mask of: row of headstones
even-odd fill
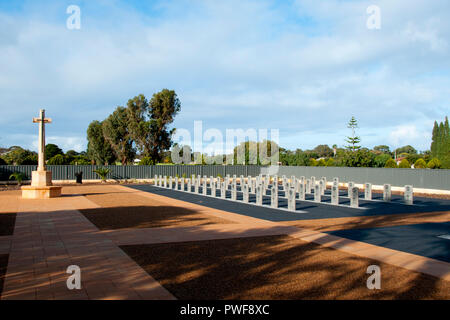
[[[314,201],[320,203],[325,192],[327,183],[325,177],[321,178],[318,184],[313,176],[310,180],[300,176],[300,180],[292,176],[290,180],[283,176],[281,180],[281,186],[287,195],[288,203],[288,209],[295,206],[296,193],[299,193],[299,200],[305,201],[307,193],[314,194]],[[250,175],[245,182],[244,176],[241,175],[239,183],[243,194],[243,201],[249,203],[249,193],[256,193],[256,204],[262,204],[262,197],[266,192],[267,188],[271,190],[271,207],[278,207],[278,184],[279,180],[277,176],[272,177],[259,175],[254,180]],[[172,188],[174,182],[175,184],[175,189],[185,191],[185,182],[189,193],[194,185],[194,193],[199,193],[199,187],[202,186],[202,194],[207,196],[207,182],[208,178],[199,176],[186,179],[185,178],[171,177],[163,176],[155,176],[155,186]],[[229,175],[223,179],[219,178],[210,177],[211,196],[216,196],[216,190],[220,190],[220,198],[226,198],[226,193],[231,183],[231,200],[237,200],[237,177],[233,175],[232,179]],[[354,182],[348,182],[348,195],[351,207],[359,207],[359,189],[355,186]],[[334,177],[331,189],[331,205],[339,205],[339,179]],[[413,190],[412,186],[405,186],[404,199],[406,204],[413,204]],[[383,188],[383,200],[387,202],[391,201],[391,185],[385,184]],[[364,190],[364,200],[372,200],[372,184],[366,182]]]

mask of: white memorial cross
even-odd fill
[[[46,123],[50,123],[53,121],[49,118],[45,118],[45,110],[41,108],[39,118],[33,118],[33,123],[39,123],[39,135],[38,156],[38,171],[45,171],[45,125]]]

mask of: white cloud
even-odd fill
[[[431,137],[431,132],[419,129],[414,125],[401,125],[392,130],[389,135],[390,141],[390,145],[393,145],[395,147],[399,147],[405,145],[410,145],[414,146],[420,150],[425,150],[429,148],[428,142],[430,141]]]
[[[45,107],[54,120],[51,133],[66,149],[81,149],[86,146],[85,133],[89,122],[95,119],[102,120],[118,105],[124,105],[129,98],[142,92],[148,96],[165,87],[176,89],[182,103],[182,110],[174,122],[175,127],[190,128],[195,120],[206,120],[209,127],[220,128],[279,128],[281,145],[290,148],[304,148],[304,144],[330,143],[330,137],[345,134],[346,122],[354,114],[360,122],[361,128],[373,134],[366,141],[376,144],[389,144],[391,130],[398,143],[408,140],[401,134],[405,123],[413,123],[421,148],[427,148],[433,121],[443,118],[448,111],[450,63],[448,41],[450,37],[450,4],[446,1],[378,1],[382,14],[382,29],[375,31],[366,29],[366,9],[371,1],[296,1],[294,8],[269,1],[177,2],[162,3],[158,8],[162,16],[148,16],[118,1],[86,4],[82,9],[82,30],[68,31],[63,20],[49,19],[59,12],[53,3],[30,15],[0,13],[0,104],[0,135],[2,144],[28,144],[25,136],[18,138],[20,134],[34,134],[35,129],[28,119],[34,116],[39,108]]]

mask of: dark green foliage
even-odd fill
[[[65,159],[64,155],[58,154],[56,155],[47,161],[47,164],[50,165],[62,165],[69,164],[66,161],[66,157]]]
[[[152,158],[150,157],[143,157],[139,163],[139,165],[147,166],[152,165],[154,165],[155,164]]]
[[[391,156],[388,154],[379,154],[381,155],[377,155],[374,159],[374,166],[377,167],[381,167],[379,168],[385,167],[386,162],[390,159],[391,159]]]
[[[373,150],[381,153],[390,155],[391,154],[389,146],[385,145],[378,145],[373,148]]]
[[[398,167],[401,168],[411,168],[411,165],[407,159],[402,159],[404,160],[400,160],[402,161],[400,162]]]
[[[397,156],[401,154],[417,154],[417,150],[411,146],[410,145],[406,145],[406,146],[401,147],[397,149],[396,150]]]
[[[332,167],[335,166],[335,162],[333,158],[329,158],[326,162],[326,166],[328,167]]]
[[[133,142],[130,131],[128,127],[128,121],[127,112],[125,108],[119,106],[108,118],[103,121],[102,126],[103,135],[105,139],[111,147],[117,159],[124,165],[133,161],[137,151],[133,147]]]
[[[342,165],[349,167],[369,167],[373,166],[374,162],[375,156],[372,152],[365,148],[355,151],[349,151],[345,152],[341,160],[342,161]]]
[[[441,164],[442,165],[439,159],[435,158],[434,158],[430,160],[427,165],[427,168],[432,169],[437,169],[441,168]]]
[[[351,119],[349,122],[347,127],[351,129],[352,129],[352,136],[348,137],[347,136],[346,142],[350,144],[346,148],[354,152],[355,151],[361,148],[358,144],[361,140],[359,136],[356,136],[355,131],[358,127],[358,125],[357,121],[353,115]]]
[[[4,159],[0,157],[0,165],[6,165],[7,164],[5,160]]]
[[[326,166],[326,161],[322,158],[323,159],[319,159],[317,162],[317,166],[322,166],[320,167]]]
[[[397,164],[394,159],[391,158],[387,160],[385,164],[385,168],[396,168],[398,167]]]
[[[57,145],[53,144],[47,144],[45,147],[45,159],[48,160],[52,158],[57,155],[64,155],[64,153]]]
[[[435,121],[432,134],[432,143],[430,148],[431,152],[431,156],[440,160],[442,168],[450,168],[450,129],[448,119],[446,116],[444,122],[439,123]]]
[[[327,145],[319,145],[312,150],[312,151],[316,153],[320,157],[329,157],[333,156],[333,149],[332,149]]]
[[[169,150],[172,144],[171,138],[175,130],[168,127],[173,121],[175,116],[177,115],[181,108],[181,104],[174,90],[163,89],[163,90],[153,95],[153,96],[149,103],[150,125],[150,137],[151,146],[149,152],[151,157],[157,162],[162,160],[164,151]]]
[[[101,178],[102,182],[106,181],[107,177],[107,176],[110,172],[110,169],[108,168],[99,168],[93,171]]]
[[[427,168],[427,164],[423,158],[419,158],[414,164],[414,168],[419,169]]]
[[[310,158],[312,159],[309,159],[309,166],[317,166],[318,164],[318,163],[314,158]]]
[[[9,179],[12,179],[17,181],[19,185],[21,185],[23,180],[26,178],[25,174],[20,172],[14,172],[14,173],[10,175]]]
[[[32,165],[37,164],[37,153],[27,150],[17,146],[14,146],[10,148],[8,153],[3,156],[3,158],[9,166],[10,165]]]
[[[87,150],[87,157],[92,160],[98,165],[106,165],[111,164],[115,162],[116,158],[110,144],[106,141],[104,137],[102,123],[98,121],[92,121],[89,125],[87,132],[88,147]]]

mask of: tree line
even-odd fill
[[[82,165],[95,164],[99,165],[120,164],[132,164],[135,158],[139,157],[141,165],[149,165],[162,163],[171,164],[172,161],[169,150],[172,145],[172,136],[176,129],[169,127],[182,106],[174,90],[165,89],[153,95],[149,101],[142,94],[128,100],[126,107],[118,106],[112,114],[102,121],[92,121],[89,125],[87,131],[88,147],[86,152],[78,152],[71,150],[65,153],[57,145],[51,144],[46,145],[46,159],[48,165]],[[445,168],[450,169],[450,130],[447,116],[443,122],[434,123],[430,150],[419,152],[409,144],[391,151],[388,145],[378,145],[371,149],[360,146],[361,138],[355,134],[359,124],[353,116],[347,125],[353,132],[346,140],[348,145],[342,148],[336,145],[330,146],[323,144],[309,150],[289,150],[281,147],[272,141],[255,142],[246,141],[235,147],[231,155],[212,155],[193,153],[189,146],[173,145],[175,150],[179,151],[181,157],[184,151],[191,153],[191,160],[198,164],[231,164],[238,164],[247,165],[252,164],[265,165],[259,157],[261,149],[266,149],[269,156],[275,151],[279,152],[279,164],[287,166],[342,166],[349,167],[428,168],[432,169]],[[37,164],[37,153],[17,147],[0,150],[4,154],[0,158],[0,164],[31,165]]]

